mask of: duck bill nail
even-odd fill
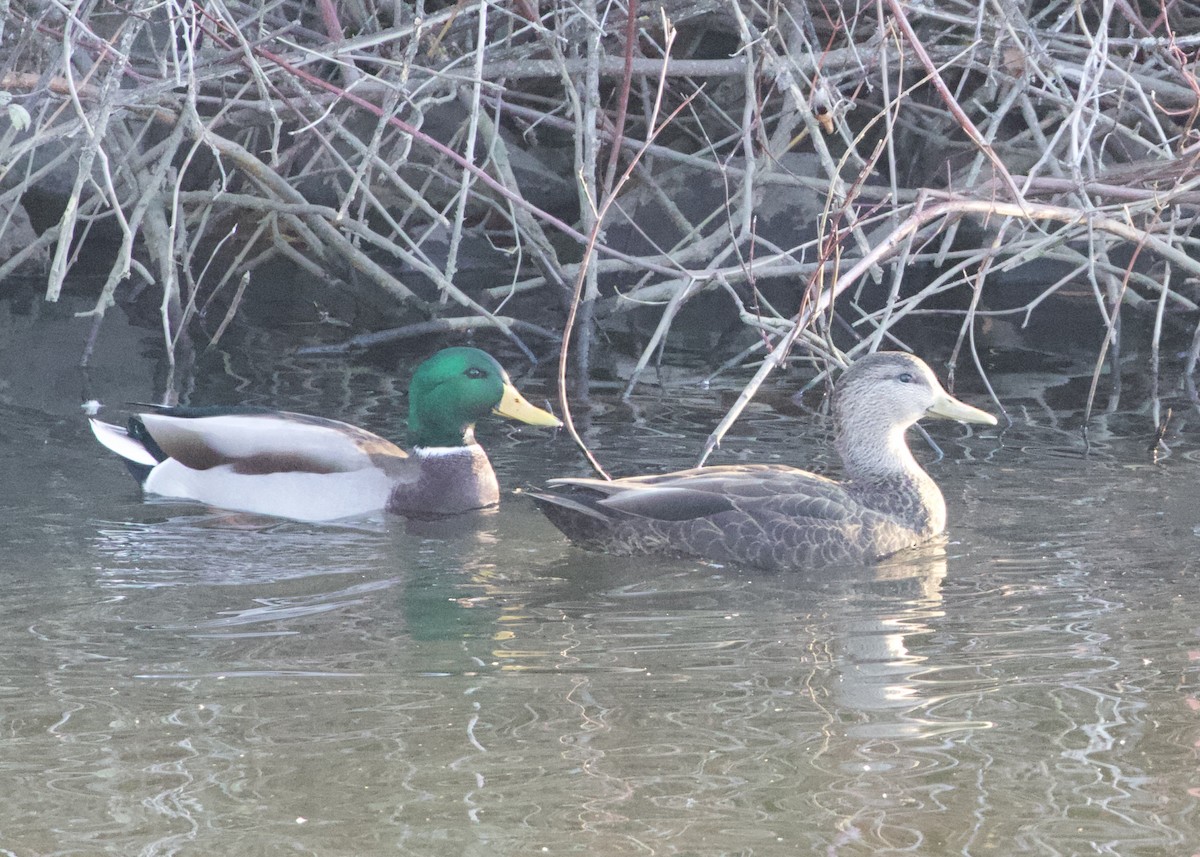
[[[965,422],[992,425],[997,425],[997,419],[990,414],[951,397],[947,396],[937,402],[926,411],[929,416],[937,417]]]
[[[561,421],[552,414],[531,404],[511,385],[506,384],[501,402],[492,410],[496,415],[520,421],[535,426],[558,427],[562,425]]]

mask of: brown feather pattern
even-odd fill
[[[936,537],[945,528],[945,503],[939,488],[913,459],[904,439],[905,430],[923,416],[939,416],[990,424],[995,419],[948,396],[926,364],[907,353],[883,352],[861,359],[840,378],[833,397],[838,449],[849,478],[842,483],[784,465],[739,465],[696,469],[609,481],[568,478],[549,481],[558,490],[531,495],[551,522],[582,547],[623,555],[649,553],[690,556],[777,570],[868,564]]]

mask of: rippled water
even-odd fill
[[[89,439],[73,380],[35,393],[16,380],[2,394],[4,597],[0,602],[0,854],[21,855],[718,855],[1199,854],[1200,620],[1194,605],[1200,520],[1200,444],[1183,408],[1175,419],[1171,455],[1155,463],[1145,448],[1154,428],[1141,403],[1095,421],[1087,456],[1076,427],[1087,385],[1066,378],[1000,373],[995,379],[1015,424],[1004,430],[932,427],[947,457],[931,466],[951,506],[950,542],[873,570],[778,576],[686,561],[628,560],[570,549],[520,495],[507,495],[501,511],[437,526],[378,520],[345,527],[283,523],[140,499],[122,469]],[[647,392],[630,409],[602,397],[588,437],[616,470],[689,465],[725,399],[682,385],[661,400]],[[258,367],[242,394],[328,414],[342,402],[360,405],[356,420],[382,430],[390,423],[386,384],[374,370],[324,364]],[[776,457],[827,465],[825,422],[761,403],[727,440],[721,460]],[[566,438],[493,426],[484,432],[506,489],[584,469]],[[109,381],[112,400],[150,396],[144,365]],[[10,379],[18,356],[0,349]]]

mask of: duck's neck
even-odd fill
[[[945,528],[946,512],[944,499],[939,488],[913,457],[906,439],[907,426],[886,426],[867,419],[855,424],[843,425],[836,439],[836,445],[849,481],[848,488],[864,505],[903,519],[907,526],[931,534],[939,533]]]
[[[448,418],[440,414],[424,414],[410,411],[408,430],[409,445],[415,449],[440,449],[461,448],[475,445],[474,423],[463,424],[461,420]]]
[[[836,439],[836,448],[842,460],[847,476],[854,481],[874,481],[923,472],[908,448],[906,436],[907,426],[887,425],[868,418],[858,420],[842,425]]]

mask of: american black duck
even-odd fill
[[[643,475],[614,480],[567,478],[550,480],[549,485],[559,490],[532,494],[544,514],[574,542],[591,549],[618,554],[654,553],[691,556],[776,570],[804,569],[835,565],[865,565],[929,540],[945,531],[946,508],[942,492],[912,456],[905,437],[906,430],[925,416],[994,426],[996,418],[949,395],[925,362],[902,352],[880,352],[860,358],[837,381],[833,395],[836,443],[847,478],[840,482],[784,465],[713,466],[659,475]]]

